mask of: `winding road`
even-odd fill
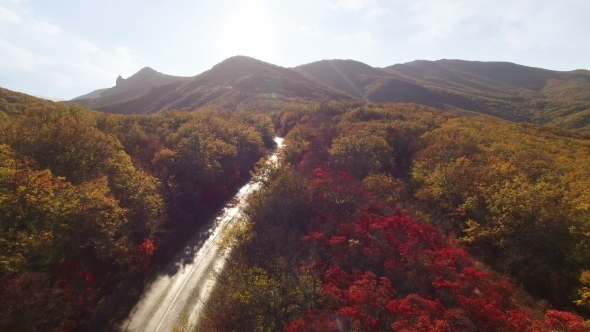
[[[230,202],[223,209],[218,215],[208,232],[194,234],[161,273],[145,289],[144,293],[130,313],[129,317],[122,323],[120,330],[127,331],[171,332],[175,327],[180,327],[187,323],[192,326],[196,326],[202,309],[209,297],[216,283],[215,277],[223,268],[230,249],[222,250],[217,243],[222,236],[239,218],[247,197],[259,188],[260,184],[252,180],[242,187]],[[282,147],[283,139],[276,136],[277,150]],[[276,150],[270,157],[271,161],[276,162],[277,158]]]

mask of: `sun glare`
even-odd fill
[[[269,22],[263,2],[255,1],[238,7],[237,6],[234,12],[224,24],[225,28],[221,32],[219,40],[223,57],[229,57],[235,55],[244,55],[268,61],[271,61],[274,56],[272,26]]]

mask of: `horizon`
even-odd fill
[[[453,61],[479,62],[484,63],[509,63],[521,66],[548,70],[560,72],[569,72],[579,70],[583,70],[590,71],[590,70],[583,68],[562,71],[545,68],[529,66],[522,64],[505,61],[496,61],[492,60],[488,61],[468,60],[462,59],[451,59],[443,58],[441,59],[430,60],[422,59],[417,59],[403,63],[397,63],[382,67],[376,67],[358,60],[352,59],[323,59],[290,67],[285,67],[278,65],[283,68],[292,69],[300,66],[323,61],[353,61],[365,64],[378,69],[400,64],[405,64],[417,61],[428,61],[435,62],[444,60]],[[28,94],[35,97],[56,102],[65,101],[69,101],[88,93],[101,89],[106,89],[115,87],[116,83],[112,85],[101,87],[70,98],[50,97],[42,95],[35,95],[22,91],[12,90],[16,92]],[[153,68],[149,66],[144,66],[134,73],[128,76],[124,77],[122,75],[118,75],[114,78],[114,82],[118,76],[121,76],[124,80],[136,74],[140,71],[146,68],[149,68],[163,74],[170,74],[158,70],[157,68]],[[220,61],[214,65],[212,67],[226,60],[237,57],[248,57],[258,61],[264,61],[256,58],[243,55],[234,55]],[[194,77],[210,70],[210,67],[202,72],[194,75],[173,75],[180,77]]]
[[[196,76],[231,56],[243,55],[287,68],[328,59],[352,59],[378,68],[419,60],[456,59],[470,61],[489,61],[510,62],[526,66],[561,71],[590,69],[590,60],[585,55],[590,49],[590,38],[584,34],[590,26],[582,14],[590,9],[590,3],[574,0],[558,4],[548,1],[523,1],[517,4],[507,1],[482,1],[474,3],[463,0],[421,1],[335,0],[272,3],[267,0],[228,2],[207,0],[196,3],[174,0],[163,6],[151,1],[132,0],[128,2],[84,3],[62,0],[50,4],[35,0],[0,0],[0,30],[11,31],[0,36],[0,87],[46,98],[68,100],[95,90],[114,86],[117,75],[127,78],[146,66],[163,73],[178,76]]]

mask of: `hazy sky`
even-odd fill
[[[210,0],[0,0],[0,87],[36,95],[69,99],[95,89],[114,86],[117,75],[128,77],[146,65],[166,74],[191,76],[201,73],[222,60],[234,55],[247,55],[275,64],[289,67],[324,59],[353,59],[380,67],[421,59],[433,60],[444,58],[492,61],[505,61],[557,70],[590,69],[590,0],[365,0],[254,0],[250,1]]]

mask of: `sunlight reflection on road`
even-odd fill
[[[216,282],[215,276],[222,271],[231,248],[220,249],[216,241],[221,238],[221,234],[233,225],[239,218],[248,196],[261,186],[258,182],[250,181],[240,189],[233,199],[225,206],[215,219],[210,229],[193,235],[184,247],[146,289],[144,293],[121,327],[123,331],[171,331],[176,327],[183,326],[183,319],[188,318],[188,324],[196,324],[203,306],[207,301]],[[277,148],[269,159],[276,164],[278,159],[277,152],[283,145],[283,138],[275,137]]]

